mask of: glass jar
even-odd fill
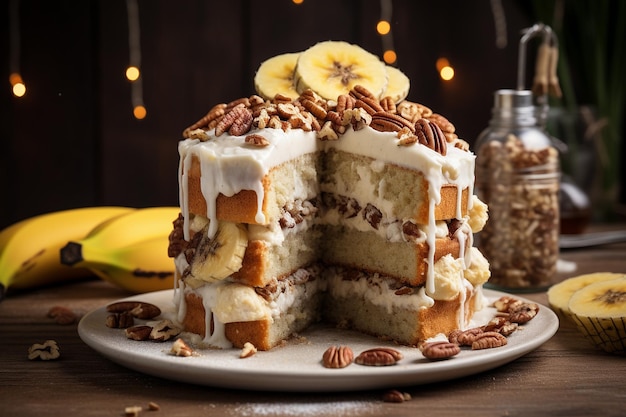
[[[479,136],[476,143],[476,188],[479,198],[488,205],[489,219],[477,240],[479,248],[490,263],[491,277],[487,286],[510,291],[534,291],[544,289],[554,283],[557,273],[556,269],[559,253],[559,184],[560,178],[559,155],[551,140],[537,124],[536,112],[531,91],[525,90],[500,90],[495,92],[495,101],[489,126]]]

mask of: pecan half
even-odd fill
[[[458,344],[445,341],[438,341],[434,342],[428,342],[421,346],[421,351],[424,357],[431,360],[441,360],[450,358],[460,353],[460,348]]]
[[[114,313],[130,313],[133,317],[144,320],[153,319],[161,314],[161,310],[155,305],[149,303],[138,301],[121,301],[108,305],[106,308],[107,312]]]
[[[380,347],[367,350],[360,353],[355,359],[355,363],[367,366],[388,366],[393,365],[403,358],[402,353],[392,348]]]
[[[398,115],[382,111],[376,113],[372,115],[372,120],[370,126],[375,129],[383,132],[388,131],[397,132],[401,131],[405,127],[412,133],[416,133],[416,126],[415,126],[403,117]]]
[[[507,340],[505,336],[497,332],[483,332],[477,336],[474,340],[471,345],[472,350],[478,350],[483,349],[494,348],[503,346],[507,344]]]
[[[380,105],[384,111],[391,113],[396,113],[396,105],[394,101],[390,96],[386,96],[380,100]]]
[[[322,363],[324,367],[337,369],[346,367],[352,363],[354,358],[353,352],[351,348],[347,346],[330,346],[324,353],[322,359]]]
[[[376,99],[372,97],[364,97],[356,100],[355,107],[362,108],[368,113],[372,115],[379,112],[384,112],[384,109]]]
[[[349,93],[351,96],[357,99],[369,98],[376,99],[376,98],[373,93],[372,93],[365,87],[361,85],[355,85],[351,90]]]
[[[77,316],[73,311],[66,307],[60,306],[54,306],[48,311],[47,316],[54,319],[57,324],[66,325],[73,324],[77,320]]]
[[[484,333],[482,328],[478,327],[465,330],[456,330],[452,332],[448,335],[448,338],[451,343],[455,343],[462,346],[471,346],[474,340],[480,335]]]
[[[125,329],[134,325],[134,317],[130,312],[126,311],[127,312],[109,314],[106,318],[105,325],[110,328]]]
[[[314,116],[319,119],[324,120],[327,114],[327,110],[320,104],[312,100],[308,99],[305,99],[301,101],[303,107],[307,110]]]
[[[335,110],[336,112],[341,113],[346,110],[352,109],[354,108],[356,103],[356,99],[352,96],[343,94],[345,95],[342,95],[338,96],[337,100],[337,104]]]
[[[411,396],[409,393],[403,392],[396,390],[389,390],[384,393],[382,398],[384,402],[391,402],[398,403],[411,400]]]
[[[445,137],[439,126],[434,123],[429,122],[428,119],[422,118],[415,123],[415,133],[420,144],[424,145],[444,156],[447,154],[447,142]]]
[[[247,109],[243,103],[239,103],[224,115],[215,128],[215,136],[219,136],[228,131],[228,133],[234,136],[240,136],[248,132],[252,125],[253,119],[252,112],[248,109]]]
[[[132,340],[141,341],[148,340],[152,331],[152,327],[147,325],[138,325],[136,326],[129,327],[125,329],[125,334],[127,338]]]

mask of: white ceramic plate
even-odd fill
[[[299,339],[293,340],[268,352],[260,352],[246,359],[239,358],[240,350],[235,348],[222,350],[198,349],[199,356],[179,357],[168,354],[172,343],[139,342],[127,339],[123,330],[107,328],[105,324],[107,313],[104,307],[94,310],[83,317],[78,326],[79,335],[85,343],[107,358],[121,365],[140,372],[172,380],[217,387],[271,391],[345,391],[390,388],[448,380],[482,372],[505,364],[533,351],[553,336],[558,328],[558,318],[548,307],[540,306],[539,314],[522,329],[509,336],[507,345],[499,348],[474,351],[464,348],[460,354],[448,360],[431,362],[423,358],[419,350],[415,348],[397,346],[357,332],[349,332],[329,326],[320,326],[303,333]],[[321,364],[322,353],[330,346],[339,344],[351,346],[356,355],[366,349],[382,346],[391,346],[403,353],[404,357],[397,365],[385,367],[371,367],[354,364],[342,369],[326,369]],[[159,306],[166,314],[174,310],[173,289],[135,296],[128,299],[145,301]],[[506,294],[485,289],[484,294],[490,301]],[[487,322],[493,315],[493,310],[481,316]]]

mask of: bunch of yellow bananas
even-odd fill
[[[179,207],[138,208],[114,207],[91,207],[66,210],[41,215],[18,222],[0,231],[0,300],[9,288],[28,289],[95,275],[133,293],[146,292],[174,288],[174,263],[167,255],[168,237],[172,229],[172,222],[178,217]]]

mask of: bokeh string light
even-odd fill
[[[436,62],[436,67],[441,79],[445,81],[449,81],[453,79],[455,74],[454,68],[451,65],[448,59],[444,57],[439,57]]]
[[[133,114],[135,118],[140,120],[146,118],[147,112],[143,100],[141,68],[141,53],[140,36],[139,13],[137,0],[127,0],[129,48],[129,65],[126,71],[126,77],[131,83],[131,101],[133,108]]]
[[[21,46],[19,18],[19,8],[20,10],[19,0],[11,0],[9,6],[9,12],[10,16],[9,23],[10,48],[9,55],[9,68],[10,72],[9,79],[13,95],[18,98],[23,97],[26,93],[26,86],[22,78],[20,71],[20,50]]]
[[[393,11],[392,6],[392,0],[381,0],[381,14],[380,19],[377,23],[376,27],[377,33],[381,36],[383,51],[383,59],[386,64],[395,64],[397,61],[397,55],[395,51],[391,27],[391,20]]]

